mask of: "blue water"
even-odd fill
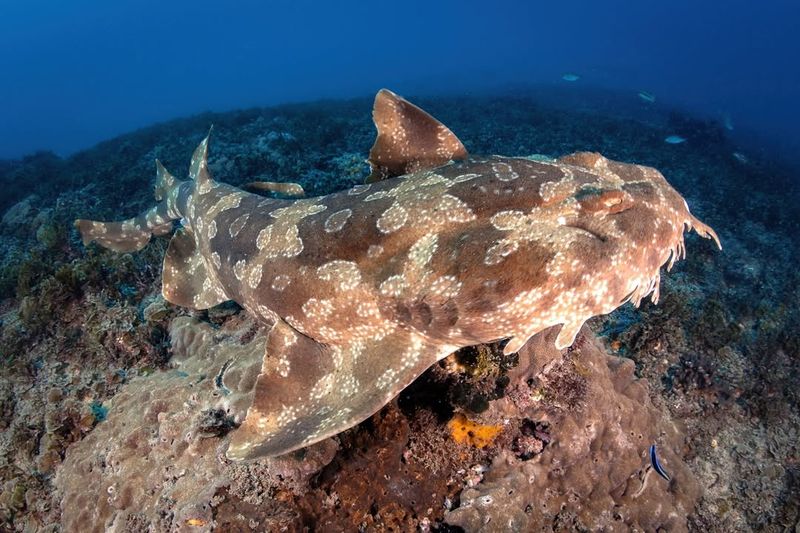
[[[633,95],[642,89],[654,95],[659,105],[673,106],[732,125],[730,135],[768,148],[777,157],[792,158],[800,149],[798,92],[800,88],[799,47],[796,31],[800,15],[800,2],[789,0],[674,1],[669,2],[595,1],[543,2],[410,1],[404,2],[220,1],[80,0],[68,2],[31,0],[1,3],[0,22],[0,158],[15,158],[42,148],[64,156],[115,135],[162,120],[200,112],[327,98],[366,96],[385,86],[405,95],[453,94],[531,84],[613,88]],[[563,73],[577,73],[578,81],[564,82]]]

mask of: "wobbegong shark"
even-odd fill
[[[226,454],[233,461],[280,455],[309,445],[348,429],[375,413],[434,363],[463,347],[506,339],[505,353],[517,352],[535,333],[558,326],[557,348],[569,347],[586,320],[632,301],[637,306],[647,294],[657,303],[661,268],[685,256],[684,232],[693,229],[720,244],[715,232],[692,215],[681,195],[654,168],[612,161],[596,153],[574,153],[550,162],[518,157],[472,157],[449,129],[422,110],[386,89],[377,94],[372,115],[379,134],[367,160],[373,172],[366,183],[323,197],[296,199],[266,198],[214,180],[207,165],[208,136],[193,153],[188,180],[178,180],[157,161],[156,206],[134,218],[120,222],[75,221],[84,241],[119,251],[136,251],[180,221],[163,260],[163,298],[176,305],[201,310],[232,300],[270,327],[251,405],[232,435]]]

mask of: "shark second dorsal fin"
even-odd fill
[[[162,267],[162,293],[165,299],[171,303],[193,309],[207,309],[230,299],[225,293],[217,279],[207,269],[202,255],[197,248],[194,236],[190,228],[182,227],[176,231],[170,242]]]
[[[382,89],[376,95],[373,110],[373,117],[378,133],[368,159],[372,172],[367,179],[368,183],[421,170],[438,167],[452,160],[465,159],[468,154],[460,140],[444,125],[423,110],[388,90]]]
[[[207,135],[196,148],[193,154],[190,165],[190,178],[196,181],[198,188],[203,189],[212,187],[213,180],[209,171],[207,158],[209,141],[213,126],[211,127]]]
[[[174,190],[178,183],[178,181],[163,165],[157,158],[156,161],[157,175],[154,193],[156,201],[161,201],[165,199],[168,193]]]

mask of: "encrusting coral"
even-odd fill
[[[570,353],[554,350],[552,343],[553,331],[535,338],[520,351],[521,365],[510,372],[514,387],[505,398],[495,401],[484,417],[496,417],[519,429],[516,444],[523,438],[537,440],[540,446],[524,456],[506,448],[496,456],[481,483],[462,492],[459,507],[445,515],[447,523],[475,532],[546,530],[551,527],[564,531],[630,530],[653,531],[686,531],[687,519],[699,496],[699,485],[682,459],[682,432],[656,409],[648,399],[647,382],[635,378],[633,361],[608,355],[596,342],[588,330],[584,329],[577,343],[579,347]],[[580,393],[579,404],[567,409],[559,407],[563,402],[531,397],[536,382],[546,380],[555,373],[564,374],[565,358],[572,372],[586,375]],[[659,477],[652,467],[646,451],[654,442],[671,477],[669,482]],[[524,429],[532,420],[548,429],[538,433]],[[563,388],[556,395],[574,396],[575,392]]]
[[[162,530],[192,530],[235,524],[242,508],[250,509],[260,528],[297,527],[305,523],[359,527],[371,505],[380,505],[385,523],[395,511],[401,527],[411,527],[410,516],[381,500],[381,483],[387,499],[409,498],[411,506],[430,507],[428,520],[443,520],[471,531],[492,531],[509,527],[522,530],[561,521],[572,528],[633,527],[678,531],[686,528],[685,518],[698,497],[697,483],[680,457],[681,433],[648,402],[646,382],[634,378],[632,361],[606,355],[585,329],[571,352],[553,348],[554,329],[532,340],[520,353],[520,365],[510,371],[509,393],[471,421],[461,414],[445,427],[424,416],[413,430],[395,406],[373,418],[383,434],[375,444],[367,446],[356,433],[342,441],[356,448],[337,460],[336,475],[328,489],[320,491],[310,482],[331,462],[340,446],[335,438],[322,441],[299,454],[240,463],[223,458],[231,436],[226,419],[242,415],[261,363],[258,348],[264,334],[253,321],[235,316],[218,329],[186,316],[172,321],[173,369],[131,379],[107,405],[109,417],[71,447],[56,479],[65,531],[86,531],[89,523],[95,530],[155,527]],[[581,391],[562,390],[548,400],[536,392],[539,384],[566,373],[587,373]],[[645,453],[654,441],[673,480],[669,483],[656,476]],[[460,487],[451,483],[465,467],[480,457],[491,464],[466,475],[459,501],[453,497]],[[414,484],[438,494],[444,507],[436,510],[423,491],[412,497]],[[380,481],[363,476],[368,470],[390,469]],[[459,502],[453,511],[443,515],[449,497]],[[405,482],[392,476],[408,477],[405,496],[396,493]],[[575,405],[567,409],[558,394],[571,397]],[[233,363],[232,354],[250,354]],[[405,473],[391,470],[404,465]]]
[[[62,521],[66,531],[102,531],[115,528],[123,530],[157,524],[166,529],[188,529],[193,525],[213,523],[213,503],[217,490],[243,480],[236,467],[223,458],[228,441],[226,428],[209,431],[208,413],[220,411],[227,417],[242,417],[249,404],[262,359],[263,332],[252,335],[253,324],[230,322],[226,328],[216,331],[208,325],[187,317],[179,317],[172,322],[171,331],[173,350],[172,369],[132,379],[108,404],[108,418],[71,449],[54,482],[62,495]],[[332,459],[337,446],[323,443],[306,453],[301,463],[288,458],[273,460],[272,470],[288,469],[294,472],[293,480],[301,484],[305,479],[298,473],[305,471],[309,476]]]

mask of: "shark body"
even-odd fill
[[[556,345],[568,347],[587,318],[609,312],[628,301],[638,304],[648,293],[657,301],[660,267],[684,256],[683,233],[692,228],[718,242],[715,232],[691,215],[683,198],[653,168],[611,161],[595,153],[576,153],[551,162],[509,157],[471,157],[451,131],[421,110],[385,89],[376,98],[374,117],[379,133],[370,155],[373,174],[369,183],[327,196],[297,200],[265,198],[213,180],[207,166],[208,137],[193,154],[189,181],[178,181],[158,163],[157,206],[132,220],[109,223],[77,220],[85,244],[93,240],[114,250],[138,250],[155,234],[170,230],[174,219],[184,221],[170,242],[163,266],[163,296],[174,304],[202,310],[232,299],[271,327],[252,403],[241,425],[234,432],[226,455],[233,460],[279,455],[327,438],[371,416],[434,363],[462,347],[509,338],[506,353],[517,351],[533,334],[561,324]]]

